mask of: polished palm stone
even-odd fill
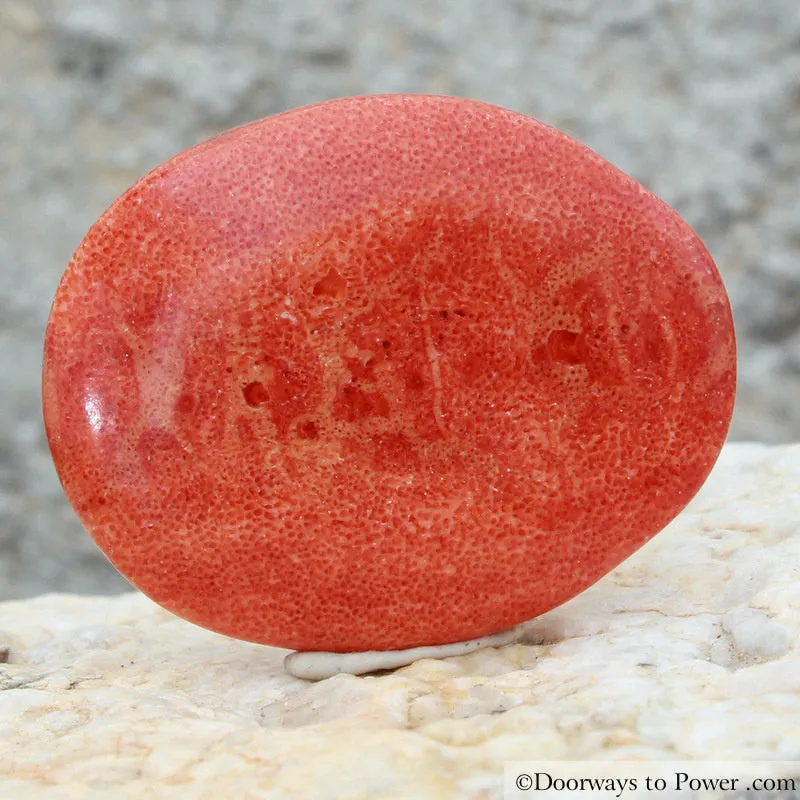
[[[735,344],[729,304],[718,271],[697,235],[667,205],[584,146],[533,119],[476,101],[428,96],[380,96],[334,100],[243,126],[179,154],[143,178],[103,213],[80,244],[58,288],[46,334],[43,409],[53,457],[67,495],[88,531],[117,568],[137,587],[175,614],[230,636],[291,648],[340,651],[407,648],[484,636],[545,612],[589,586],[651,538],[685,506],[708,475],[726,436],[735,395]]]

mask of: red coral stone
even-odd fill
[[[735,343],[728,300],[716,268],[700,240],[672,209],[585,147],[531,118],[473,101],[429,96],[379,96],[338,100],[285,113],[226,133],[170,159],[131,188],[95,223],[78,249],[58,289],[45,338],[44,411],[52,453],[66,493],[89,532],[119,570],[151,598],[187,620],[231,636],[285,647],[342,651],[409,647],[481,636],[545,612],[591,585],[665,526],[696,493],[717,457],[729,424],[735,388]]]

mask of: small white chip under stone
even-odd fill
[[[342,673],[357,675],[384,670],[391,670],[425,658],[438,659],[463,655],[488,647],[500,647],[517,641],[523,628],[520,626],[498,633],[466,641],[440,645],[418,647],[401,650],[369,651],[342,653],[316,651],[308,652],[293,652],[284,659],[285,670],[294,677],[310,680],[321,680]]]

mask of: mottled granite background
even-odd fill
[[[21,597],[47,591],[117,591],[126,586],[97,552],[68,508],[51,465],[40,419],[40,347],[50,301],[70,254],[96,216],[138,177],[174,153],[227,128],[286,108],[347,94],[410,91],[470,96],[531,114],[576,136],[666,199],[698,230],[721,267],[734,303],[741,353],[740,391],[732,438],[779,442],[800,439],[800,5],[794,0],[604,0],[261,0],[0,0],[0,573],[0,598]]]

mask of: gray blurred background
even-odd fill
[[[114,592],[127,586],[101,556],[77,522],[62,493],[50,461],[40,418],[41,343],[50,303],[62,270],[90,224],[130,183],[174,153],[230,127],[295,106],[344,95],[385,92],[423,92],[469,96],[524,112],[571,133],[663,197],[698,230],[717,261],[732,296],[740,345],[740,388],[732,438],[779,442],[800,439],[800,2],[783,0],[325,0],[0,0],[0,513],[0,600],[51,591]]]

